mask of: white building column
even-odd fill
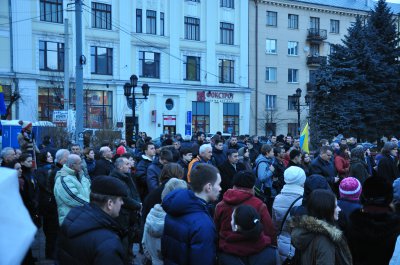
[[[245,100],[241,103],[241,107],[239,115],[240,115],[240,119],[239,124],[240,128],[239,129],[239,134],[250,134],[250,119],[251,121],[250,114],[250,106],[251,100],[250,102],[251,94],[252,93],[245,93],[244,96]]]
[[[18,119],[31,121],[33,122],[38,121],[38,95],[37,91],[38,91],[37,85],[35,80],[31,79],[18,79],[18,86],[19,92],[21,96],[21,99],[18,104],[19,112],[17,118]]]

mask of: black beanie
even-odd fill
[[[233,178],[233,186],[245,188],[253,188],[255,184],[256,180],[256,178],[254,174],[250,171],[241,171],[237,173],[236,173]]]
[[[124,183],[120,180],[114,177],[106,176],[96,176],[92,182],[91,187],[91,192],[98,194],[105,195],[121,197],[127,197],[128,193],[126,184]]]
[[[369,177],[364,183],[360,200],[363,205],[387,206],[392,202],[393,196],[393,188],[391,184],[385,179],[381,177]]]

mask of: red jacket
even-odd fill
[[[343,178],[348,177],[350,165],[350,163],[349,159],[347,159],[339,155],[336,155],[334,161],[335,167],[337,171],[340,178]]]
[[[217,204],[214,219],[219,238],[219,250],[223,252],[240,256],[246,256],[255,254],[266,248],[268,246],[272,245],[276,246],[276,232],[272,223],[271,217],[266,206],[262,201],[255,197],[252,189],[240,189],[235,187],[232,189],[228,189],[225,193],[221,202]],[[242,204],[249,205],[255,208],[261,217],[261,222],[264,228],[262,234],[257,241],[246,239],[239,233],[232,231],[231,222],[231,218],[234,208]]]

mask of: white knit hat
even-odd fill
[[[286,184],[293,185],[298,185],[302,186],[304,183],[306,179],[306,175],[303,169],[297,166],[291,166],[285,170],[284,173],[284,180]]]

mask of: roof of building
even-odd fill
[[[368,11],[372,10],[374,8],[376,1],[370,0],[289,0],[292,1],[315,4],[320,5],[334,7],[349,9],[353,10]],[[392,12],[396,14],[400,13],[400,4],[392,3],[387,2],[388,6],[391,8]]]

